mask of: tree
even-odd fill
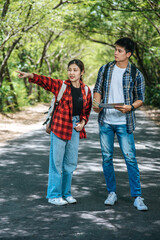
[[[66,78],[66,70],[68,61],[74,58],[79,58],[84,61],[86,68],[85,81],[91,84],[94,84],[98,69],[103,63],[113,60],[114,43],[117,39],[123,36],[127,36],[133,39],[136,43],[136,47],[134,55],[131,59],[144,74],[146,81],[148,98],[152,104],[157,105],[160,103],[160,77],[159,66],[160,62],[159,35],[159,20],[160,16],[159,11],[160,1],[143,0],[127,0],[123,1],[117,0],[86,0],[69,0],[52,1],[48,0],[30,1],[25,0],[21,1],[17,0],[12,1],[6,0],[0,6],[2,10],[1,15],[0,39],[1,43],[0,50],[0,91],[1,95],[0,100],[0,111],[4,111],[6,107],[13,110],[13,106],[17,108],[27,103],[33,103],[37,101],[48,101],[50,97],[49,94],[31,84],[26,80],[20,82],[17,78],[15,71],[17,68],[23,71],[28,71],[50,76],[54,78]],[[8,103],[11,98],[13,103]]]
[[[159,21],[160,15],[159,13],[160,1],[155,1],[153,4],[153,1],[147,0],[144,1],[140,0],[136,1],[132,0],[119,1],[121,0],[113,1],[114,0],[105,1],[101,1],[95,0],[90,3],[87,7],[80,11],[77,9],[72,16],[66,14],[65,18],[66,26],[68,29],[74,29],[78,34],[83,36],[88,41],[103,45],[109,49],[114,48],[114,42],[119,38],[125,36],[132,38],[136,43],[136,47],[135,52],[131,61],[137,65],[139,69],[143,72],[146,82],[147,87],[149,90],[153,88],[159,91],[160,79],[160,74],[159,70],[160,58],[159,42],[160,36]],[[107,62],[108,57],[105,53],[106,57]],[[160,99],[160,91],[159,93],[159,101]],[[152,96],[148,96],[149,98]]]
[[[56,13],[57,9],[62,7],[63,5],[70,4],[78,4],[82,1],[64,1],[60,0],[57,5],[57,1],[52,1],[44,0],[46,1],[39,0],[38,2],[32,1],[29,2],[25,0],[21,1],[16,0],[13,2],[6,0],[1,8],[2,9],[1,18],[1,23],[0,34],[1,44],[0,51],[4,53],[0,56],[0,91],[4,97],[3,91],[3,85],[7,78],[9,73],[10,69],[8,69],[7,64],[11,56],[23,41],[23,39],[29,39],[34,33],[34,36],[39,37],[35,33],[36,30],[41,28],[42,25],[45,30],[46,21],[53,18],[53,12]],[[43,63],[46,52],[48,47],[52,41],[53,34],[53,30],[48,31],[50,35],[45,37],[49,39],[44,43],[44,48],[41,54],[40,60],[35,67],[42,68]],[[1,97],[0,100],[0,107],[1,105],[0,111],[4,110],[3,109],[3,105],[6,101],[6,99]],[[17,106],[17,102],[14,94],[14,105]],[[10,77],[10,86],[14,87],[14,86]],[[40,90],[37,98],[40,100]],[[48,22],[52,25],[51,20]],[[58,36],[57,32],[54,36]],[[28,93],[30,94],[31,87]],[[22,57],[22,54],[18,55]],[[20,60],[21,63],[24,62]],[[24,85],[27,87],[27,84]]]

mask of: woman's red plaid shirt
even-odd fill
[[[70,140],[72,135],[72,113],[73,109],[72,102],[71,88],[71,84],[70,80],[66,80],[65,83],[67,86],[62,98],[59,103],[59,104],[54,113],[51,125],[51,131],[58,137],[64,140]],[[34,74],[34,78],[33,79],[29,79],[29,82],[35,83],[38,85],[51,92],[57,97],[63,82],[63,80],[57,79],[53,79],[49,77]],[[81,86],[81,90],[83,98],[83,107],[82,112],[80,116],[80,122],[83,118],[87,124],[90,113],[92,104],[92,100],[91,93],[90,89],[88,87],[88,93],[86,97],[85,89],[85,85],[81,80],[80,82]],[[86,138],[86,133],[84,127],[80,133],[80,138]]]

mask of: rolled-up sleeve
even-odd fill
[[[145,82],[143,74],[139,71],[138,72],[136,79],[136,83],[134,89],[134,97],[133,101],[140,100],[144,102],[145,98]]]

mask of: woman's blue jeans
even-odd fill
[[[103,160],[103,164],[102,165],[108,192],[116,192],[116,182],[114,169],[113,162],[114,137],[115,133],[116,133],[119,144],[125,160],[127,167],[130,186],[131,194],[132,197],[141,196],[141,191],[140,178],[138,166],[136,158],[136,153],[133,133],[129,134],[128,134],[126,129],[126,125],[112,125],[105,123],[103,125],[99,125],[100,133],[100,141]]]
[[[63,140],[59,138],[52,132],[51,132],[50,136],[51,140],[50,147],[49,171],[48,184],[47,194],[47,198],[57,198],[61,197],[65,198],[69,196],[71,196],[71,187],[73,171],[75,170],[77,166],[78,156],[79,136],[79,132],[78,132],[73,128],[75,127],[77,122],[79,122],[79,116],[72,117],[73,127],[71,140]]]

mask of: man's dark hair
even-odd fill
[[[135,45],[135,44],[130,38],[124,37],[125,38],[118,39],[115,43],[115,45],[118,45],[125,48],[126,52],[131,52],[131,56],[132,56],[134,51]]]

